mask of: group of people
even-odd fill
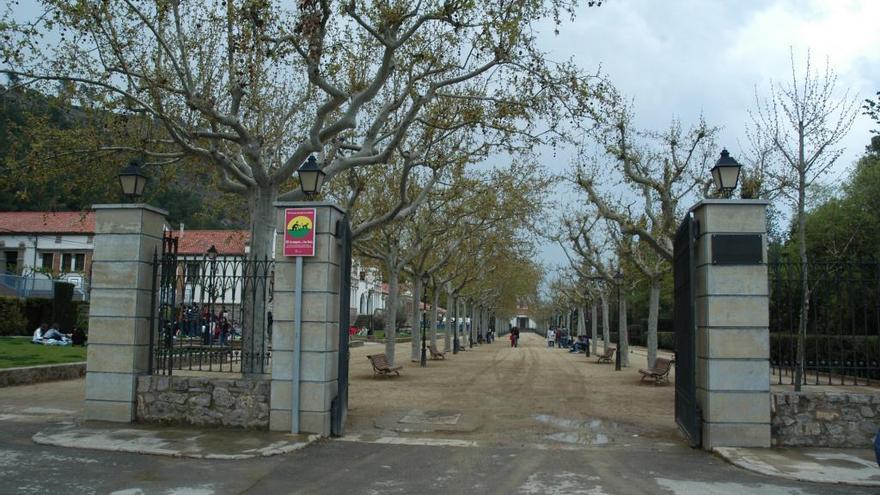
[[[214,313],[208,305],[201,307],[196,303],[189,305],[183,304],[179,306],[169,334],[177,338],[185,337],[202,339],[202,343],[206,345],[217,343],[224,346],[232,337],[236,333],[228,309],[224,306]]]
[[[578,352],[585,351],[589,346],[589,337],[585,335],[580,335],[574,340],[566,327],[551,327],[548,331],[546,336],[547,342],[547,347],[551,348],[555,347],[565,349],[569,349],[569,352]]]
[[[51,326],[44,322],[33,332],[32,343],[44,345],[65,346],[73,345],[76,346],[84,346],[86,341],[86,335],[84,329],[75,326],[71,333],[63,333],[60,329],[60,325],[56,322]]]

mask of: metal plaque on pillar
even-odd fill
[[[713,234],[711,237],[711,259],[713,265],[759,265],[763,263],[763,237],[759,234]]]

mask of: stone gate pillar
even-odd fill
[[[703,448],[710,450],[715,447],[770,447],[769,316],[766,241],[766,200],[703,200],[692,209],[697,223],[695,286],[697,335],[696,340],[697,361],[696,366],[697,399],[703,414]]]
[[[163,230],[167,212],[144,204],[107,204],[93,206],[95,213],[95,233],[91,283],[86,384],[85,419],[121,422],[131,422],[135,419],[137,375],[148,372],[150,317],[153,282],[153,257],[158,251],[161,256]]]
[[[283,249],[286,208],[315,208],[315,257],[303,257],[303,298],[299,380],[299,432],[329,436],[331,432],[331,404],[337,393],[341,278],[340,269],[340,248],[336,235],[336,223],[343,218],[344,212],[336,205],[326,203],[278,202],[277,206],[273,310],[270,418],[270,430],[291,432],[292,423],[293,385],[296,337],[294,332],[295,306],[295,257],[283,257]]]

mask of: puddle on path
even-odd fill
[[[639,435],[625,432],[618,423],[600,419],[592,419],[580,420],[563,418],[542,414],[534,416],[535,420],[564,431],[547,435],[543,438],[556,442],[577,445],[606,445],[614,441],[614,437],[637,437]]]

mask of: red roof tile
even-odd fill
[[[204,255],[211,246],[215,246],[220,255],[244,255],[250,236],[249,231],[241,230],[184,230],[181,238],[180,231],[174,231],[173,235],[180,239],[178,243],[178,254],[185,255]]]
[[[41,234],[93,234],[95,230],[95,212],[0,212],[0,233]]]

